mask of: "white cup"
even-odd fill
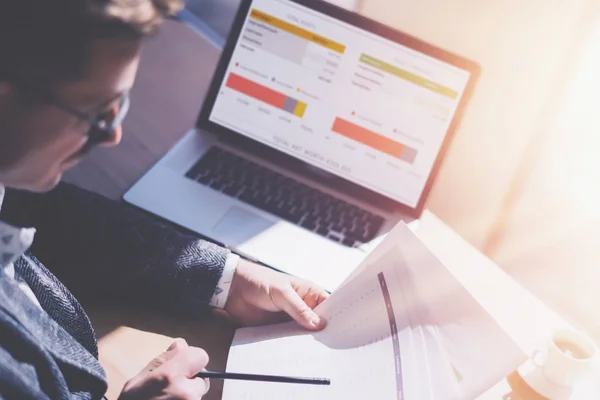
[[[543,369],[545,376],[552,382],[559,385],[568,386],[572,386],[582,377],[590,371],[598,354],[598,349],[592,340],[582,333],[576,331],[564,329],[556,331],[547,342],[546,348],[536,350],[532,356],[532,360],[535,365]]]

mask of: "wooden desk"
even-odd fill
[[[220,52],[188,28],[173,22],[168,22],[159,36],[146,43],[137,83],[132,93],[132,110],[125,123],[125,134],[122,144],[116,149],[100,150],[65,176],[66,180],[118,200],[132,184],[193,125]],[[132,310],[90,309],[89,313],[98,334],[101,361],[107,370],[109,381],[108,399],[116,399],[125,381],[138,373],[151,359],[166,349],[174,337],[183,337],[192,345],[205,348],[211,356],[210,368],[221,370],[225,368],[227,354],[233,335],[234,327],[224,318],[216,314],[203,321],[188,321],[169,316],[156,314],[148,310]],[[418,233],[451,271],[498,321],[526,352],[530,352],[542,335],[557,326],[564,326],[565,322],[522,288],[496,266],[472,248],[432,215],[427,214]],[[511,388],[523,387],[517,375],[501,382],[482,397],[492,399],[510,399]],[[213,381],[209,394],[204,399],[215,400],[221,398],[222,384]]]

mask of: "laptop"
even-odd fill
[[[480,72],[477,64],[361,16],[320,0],[243,0],[195,126],[123,196],[125,201],[228,247],[236,253],[279,270],[313,281],[333,291],[387,232],[401,220],[409,223],[419,218],[439,168]]]

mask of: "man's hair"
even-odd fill
[[[37,81],[49,84],[76,79],[82,75],[89,61],[91,44],[97,39],[135,40],[154,33],[164,18],[178,11],[181,7],[181,0],[0,0],[0,81],[20,80]]]

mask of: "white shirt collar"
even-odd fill
[[[0,184],[0,211],[2,208],[3,200],[4,198],[5,190],[4,186]]]
[[[9,267],[18,258],[22,256],[29,248],[32,244],[36,230],[33,228],[20,228],[14,227],[4,222],[0,221],[0,267]],[[0,184],[0,211],[1,209],[5,192],[5,188]]]

